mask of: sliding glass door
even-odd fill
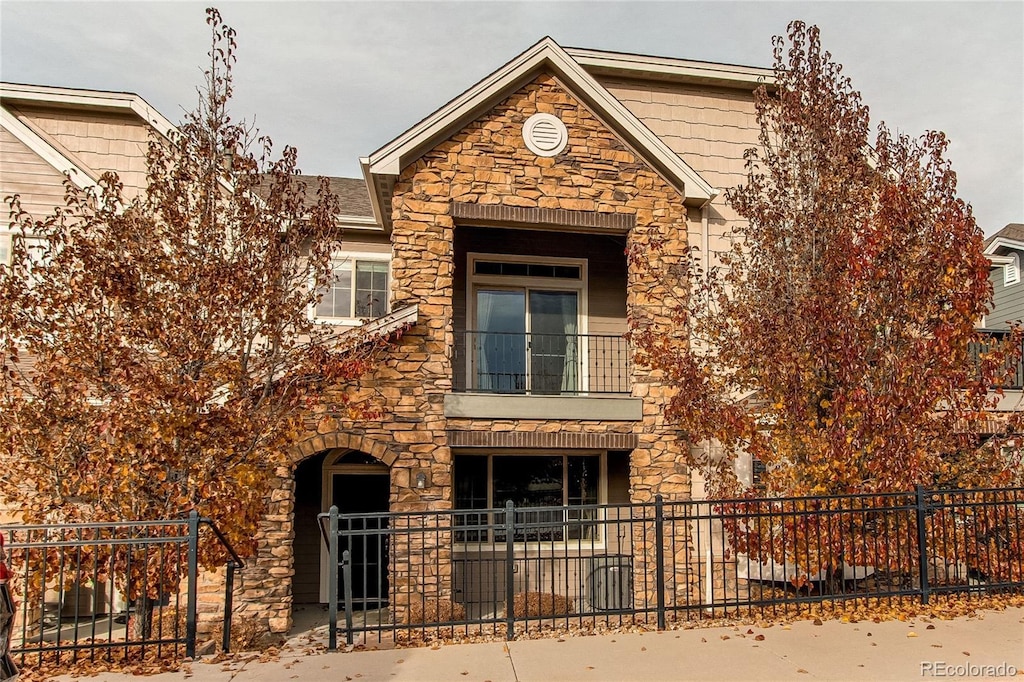
[[[580,391],[579,314],[578,292],[524,288],[478,287],[475,292],[476,335],[473,372],[476,390],[504,393],[523,393],[546,394],[575,393]]]

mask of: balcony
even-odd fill
[[[453,360],[453,395],[446,396],[445,409],[447,416],[458,417],[617,420],[636,420],[640,418],[640,400],[630,397],[629,348],[624,337],[610,335],[489,332],[468,330],[457,332]]]
[[[978,363],[980,354],[986,351],[992,346],[1001,343],[1009,336],[1009,332],[1005,330],[997,330],[981,329],[980,332],[992,341],[992,343],[980,342],[974,342],[968,345],[968,349],[969,355],[975,363]],[[1007,381],[1001,386],[1005,390],[1009,390],[1018,391],[1024,389],[1024,362],[1017,362],[1013,372],[1009,376]]]
[[[467,331],[456,334],[455,358],[455,391],[526,395],[562,395],[629,394],[628,346],[625,339],[620,336],[569,334],[543,334]]]

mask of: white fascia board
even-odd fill
[[[0,97],[41,104],[55,104],[73,107],[109,109],[131,111],[166,138],[176,128],[168,119],[137,94],[88,90],[7,83],[0,83]]]
[[[591,68],[634,73],[639,76],[658,77],[670,77],[675,80],[698,82],[717,81],[755,88],[763,83],[771,83],[775,77],[773,69],[669,58],[578,48],[565,48],[566,53],[585,68]]]
[[[432,114],[408,131],[368,157],[370,174],[398,175],[402,168],[435,143],[441,140],[450,129],[466,122],[477,111],[544,67],[549,67],[568,89],[597,109],[595,113],[614,129],[626,137],[640,157],[652,163],[670,182],[684,193],[685,198],[703,203],[717,195],[717,191],[591,76],[550,37],[545,38]]]
[[[37,135],[20,121],[6,108],[0,107],[0,125],[57,171],[62,174],[66,174],[76,186],[83,190],[91,188],[98,190],[96,182],[81,168]]]
[[[384,223],[383,213],[380,202],[380,198],[375,185],[370,168],[371,163],[369,157],[360,157],[359,162],[364,181],[366,183],[369,193],[374,221],[383,227]]]
[[[374,231],[383,231],[383,226],[376,221],[373,217],[365,216],[339,215],[336,218],[339,225],[344,229],[350,229]]]
[[[346,343],[352,342],[363,343],[372,339],[388,335],[406,326],[414,325],[418,320],[418,305],[414,304],[354,327],[344,328],[333,336],[330,343],[335,348],[344,347]]]
[[[999,248],[1008,248],[1021,251],[1024,251],[1024,242],[1019,241],[1002,237],[997,237],[985,248],[984,252],[986,255],[993,254]]]
[[[988,260],[990,261],[992,265],[1000,267],[1012,264],[1014,260],[1012,256],[987,255]]]

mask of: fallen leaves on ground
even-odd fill
[[[1024,607],[1024,593],[981,596],[953,595],[933,596],[930,604],[923,605],[911,599],[868,598],[842,603],[782,604],[769,611],[722,609],[723,614],[712,617],[701,611],[670,613],[667,619],[668,629],[677,630],[730,627],[738,633],[741,626],[750,635],[752,627],[767,628],[777,625],[783,630],[792,630],[792,621],[809,620],[819,625],[829,620],[845,623],[864,622],[950,620],[959,617],[983,618],[986,610],[1001,611],[1009,607]],[[62,652],[58,665],[55,659],[56,652],[46,652],[40,665],[36,654],[25,661],[20,682],[43,682],[59,675],[69,674],[88,676],[110,671],[146,675],[177,671],[190,675],[189,664],[180,653],[172,657],[157,659],[153,650],[143,658],[128,658],[113,656],[113,660],[79,661],[72,664],[67,652]],[[532,622],[525,628],[518,624],[514,640],[577,637],[629,633],[640,634],[655,631],[655,624],[623,617],[619,622],[603,622],[597,617],[576,614],[568,618]],[[463,631],[447,632],[445,637],[432,637],[428,628],[371,644],[357,644],[342,651],[349,652],[393,648],[425,648],[438,651],[442,645],[505,641],[504,624],[496,625],[462,626]],[[216,655],[202,660],[206,663],[244,664],[252,661],[265,662],[279,660],[283,651],[300,651],[307,656],[326,651],[323,644],[308,637],[302,648],[289,645],[268,647],[259,653],[246,652]],[[754,641],[763,641],[764,635],[756,635]],[[721,635],[722,640],[730,640],[730,635]],[[926,629],[935,629],[935,625],[928,624]]]

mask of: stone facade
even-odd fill
[[[668,307],[686,292],[666,288],[659,275],[679,261],[687,246],[687,213],[681,195],[554,78],[542,74],[403,170],[394,188],[392,203],[392,310],[416,303],[420,320],[390,348],[380,368],[355,393],[378,401],[382,417],[371,423],[354,423],[329,406],[342,404],[328,395],[322,409],[309,417],[309,432],[292,452],[292,466],[280,469],[253,566],[242,572],[240,601],[249,612],[266,619],[272,631],[283,632],[290,627],[293,523],[294,467],[302,460],[324,450],[349,448],[367,453],[390,467],[392,512],[449,510],[453,503],[451,442],[474,442],[466,433],[491,432],[613,434],[631,444],[630,495],[633,502],[651,502],[657,493],[668,499],[685,499],[690,491],[688,471],[676,463],[685,444],[661,416],[668,390],[654,373],[632,364],[632,395],[643,399],[642,420],[633,422],[445,418],[444,395],[452,390],[452,350],[454,345],[455,231],[472,220],[472,204],[543,210],[547,224],[532,227],[581,231],[612,221],[595,221],[593,215],[620,215],[628,219],[627,249],[644,255],[629,266],[625,297],[627,315],[636,322],[668,326]],[[450,538],[442,534],[431,547],[395,547],[393,551],[442,569],[427,577],[403,556],[393,556],[393,565],[409,566],[409,570],[392,576],[392,608],[401,613],[401,596],[412,591],[450,597]],[[538,111],[556,115],[568,128],[569,146],[555,158],[538,157],[526,147],[521,135],[523,121]],[[425,488],[415,488],[413,471],[430,472]],[[646,556],[637,556],[637,572],[645,571]]]

